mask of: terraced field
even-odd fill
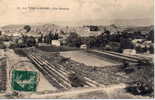
[[[124,69],[122,69],[122,65],[123,64],[118,61],[113,61],[113,59],[109,60],[109,58],[97,57],[98,56],[93,54],[91,55],[87,54],[87,52],[79,50],[80,51],[73,51],[57,52],[45,51],[34,48],[27,48],[29,49],[20,50],[25,53],[28,58],[35,64],[37,69],[41,72],[51,85],[61,91],[60,95],[62,91],[66,91],[74,89],[85,88],[89,88],[87,89],[94,88],[110,87],[113,88],[113,85],[117,85],[121,87],[121,93],[123,93],[122,91],[123,89],[124,93],[128,92],[124,89],[129,86],[130,86],[130,84],[136,81],[147,83],[146,79],[149,79],[149,85],[153,87],[152,80],[152,71],[150,74],[146,74],[149,68],[151,71],[151,68],[145,66],[141,66],[137,67],[137,65],[132,65],[128,68],[133,70],[129,73],[126,73]],[[143,97],[151,96],[149,97],[153,97],[153,92],[150,94]],[[126,86],[124,87],[120,86],[120,84],[124,84]],[[96,65],[92,62],[95,61]],[[107,98],[111,98],[113,96],[111,96]],[[72,55],[71,54],[71,53],[76,53]],[[76,57],[77,58],[79,59],[77,61]],[[56,93],[54,92],[53,96]],[[113,93],[112,91],[109,93]],[[69,57],[68,55],[69,52]]]

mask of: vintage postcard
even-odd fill
[[[0,99],[153,99],[154,97],[154,39],[154,0],[0,0]]]

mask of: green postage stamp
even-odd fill
[[[12,81],[11,85],[13,90],[20,91],[26,91],[29,92],[27,91],[31,92],[36,91],[37,85],[37,72],[29,71],[15,70],[13,70],[12,73]]]

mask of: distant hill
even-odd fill
[[[28,33],[25,34],[48,34],[49,32],[61,34],[59,35],[66,35],[71,32],[75,32],[79,34],[81,36],[93,36],[98,35],[105,31],[105,29],[111,31],[113,33],[117,33],[118,31],[122,32],[120,31],[132,31],[130,32],[138,31],[149,32],[149,31],[154,29],[154,26],[153,25],[149,26],[125,26],[117,25],[113,24],[104,26],[103,25],[99,25],[99,27],[98,25],[99,31],[90,31],[88,27],[79,26],[73,27],[65,26],[61,26],[53,24],[41,24],[37,25],[30,25],[31,27],[31,31]],[[24,33],[24,28],[22,28],[26,25],[7,25],[2,27],[1,26],[1,30],[6,34],[23,33]]]
[[[129,27],[124,31],[132,32],[139,31],[144,32],[148,32],[152,30],[154,30],[154,25],[149,25],[151,26],[147,26],[135,27]]]

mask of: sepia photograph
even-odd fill
[[[154,0],[59,0],[0,0],[0,99],[154,99]]]

